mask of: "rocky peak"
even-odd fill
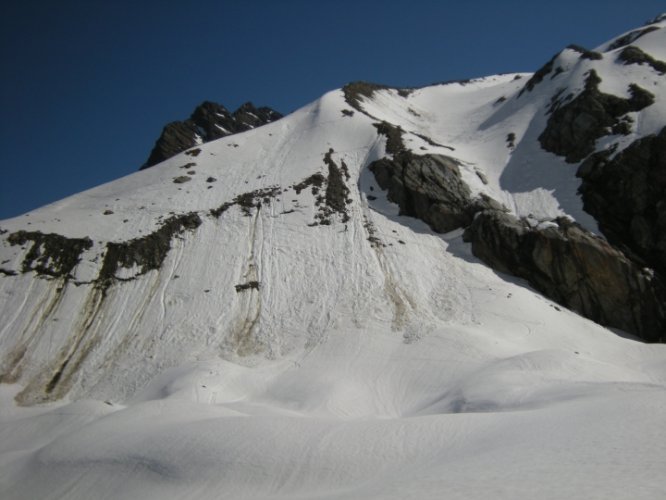
[[[267,107],[256,107],[250,102],[245,103],[232,113],[223,106],[217,103],[209,101],[205,101],[194,109],[188,120],[172,122],[166,125],[152,150],[148,159],[141,169],[149,168],[171,157],[196,145],[255,128],[282,118],[282,114]]]

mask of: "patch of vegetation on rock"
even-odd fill
[[[131,269],[135,267],[139,268],[137,275],[142,275],[152,270],[160,269],[171,247],[171,242],[174,237],[186,231],[196,229],[202,222],[198,214],[194,213],[189,213],[171,217],[163,222],[159,228],[148,235],[123,242],[108,242],[99,274],[96,280],[96,284],[99,288],[106,289],[115,281],[119,280],[116,273],[120,268]]]
[[[308,187],[312,187],[312,194],[317,195],[321,187],[325,184],[326,180],[325,176],[318,172],[308,177],[299,183],[295,184],[292,188],[295,190],[296,194],[300,194],[300,192]]]
[[[224,203],[220,206],[209,211],[210,215],[216,218],[218,218],[226,211],[233,206],[238,205],[246,216],[250,216],[253,208],[260,209],[262,203],[269,203],[271,199],[277,196],[281,193],[280,187],[276,186],[266,188],[258,189],[254,191],[243,193],[235,197],[232,201]]]
[[[23,259],[21,272],[26,273],[32,271],[38,274],[67,280],[72,279],[72,272],[80,261],[82,252],[92,247],[93,243],[90,238],[70,238],[54,233],[45,234],[38,231],[30,232],[22,230],[8,235],[7,241],[13,246],[32,244]]]

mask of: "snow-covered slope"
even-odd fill
[[[0,272],[0,398],[0,496],[8,498],[390,498],[658,498],[666,494],[666,483],[659,467],[666,457],[661,414],[666,406],[666,350],[605,329],[543,297],[520,280],[491,270],[472,255],[459,230],[437,235],[422,221],[399,215],[368,167],[376,160],[392,155],[380,122],[399,128],[404,146],[416,154],[444,155],[458,160],[461,177],[475,199],[485,195],[538,225],[564,215],[597,232],[596,221],[583,211],[575,163],[543,150],[540,141],[554,97],[582,93],[591,69],[601,77],[600,91],[624,98],[638,78],[654,97],[653,105],[633,113],[630,133],[600,136],[595,151],[617,144],[617,153],[638,138],[657,132],[666,122],[666,86],[652,65],[618,63],[619,48],[607,43],[600,59],[569,48],[557,56],[546,79],[527,74],[497,76],[412,90],[379,89],[350,97],[349,91],[334,91],[283,119],[257,129],[204,144],[148,169],[1,223]],[[657,60],[666,60],[665,21],[631,42]]]

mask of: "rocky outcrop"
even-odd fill
[[[443,233],[469,225],[475,213],[486,208],[502,209],[499,204],[486,197],[472,198],[469,187],[462,180],[457,160],[447,156],[431,154],[420,156],[404,150],[397,153],[392,158],[386,158],[373,162],[369,167],[381,188],[388,191],[388,199],[400,206],[400,214],[418,218],[426,222],[433,230]]]
[[[610,241],[663,275],[666,275],[666,126],[659,134],[646,137],[636,141],[613,157],[613,151],[604,151],[590,156],[579,168],[578,175],[582,180],[580,191],[584,202],[584,209],[596,218],[602,231]]]
[[[58,234],[50,233],[46,234],[38,231],[26,231],[22,230],[9,235],[7,239],[10,245],[15,246],[19,245],[24,246],[30,245],[23,259],[21,273],[34,272],[38,275],[58,278],[71,279],[73,271],[80,261],[82,253],[93,246],[93,242],[88,238],[68,238]]]
[[[355,109],[363,113],[368,114],[362,107],[361,103],[364,98],[371,98],[375,91],[391,89],[396,90],[401,97],[407,97],[415,89],[407,88],[397,88],[365,81],[356,81],[347,84],[342,89],[346,102]]]
[[[546,76],[552,72],[555,66],[555,63],[561,52],[554,55],[546,64],[536,71],[526,83],[519,93],[518,97],[522,96],[526,92],[530,92],[538,85],[543,81]]]
[[[171,248],[173,238],[187,231],[193,231],[201,225],[202,221],[196,212],[172,216],[163,222],[158,229],[147,235],[123,242],[111,242],[107,243],[102,265],[95,283],[98,288],[105,290],[115,282],[125,280],[133,279],[152,270],[159,270]],[[134,270],[133,278],[119,278],[117,273],[122,268],[128,270]]]
[[[625,65],[636,64],[641,65],[645,64],[653,68],[658,73],[662,75],[666,74],[666,63],[655,59],[648,54],[644,52],[639,48],[635,46],[628,46],[619,53],[617,60]]]
[[[281,114],[267,107],[257,108],[250,102],[244,104],[231,114],[223,105],[207,101],[196,107],[189,119],[170,123],[165,126],[148,159],[141,169],[148,168],[196,145],[238,133],[261,126],[281,118]]]
[[[471,244],[473,253],[493,268],[527,280],[535,288],[557,302],[603,325],[621,329],[635,334],[648,341],[664,341],[666,337],[666,292],[660,279],[647,270],[643,269],[610,244],[567,219],[560,218],[542,227],[534,227],[529,223],[506,213],[488,210],[478,214],[463,236]]]
[[[567,102],[567,98],[561,99],[557,97],[553,100],[546,128],[538,138],[543,149],[566,158],[567,162],[574,163],[582,160],[593,152],[596,140],[608,134],[629,134],[631,121],[625,114],[642,110],[654,102],[654,95],[635,84],[629,85],[630,98],[626,99],[609,94],[602,93],[599,89],[600,78],[594,70],[589,70],[584,89],[578,96]]]
[[[647,27],[634,30],[621,37],[617,39],[612,43],[608,46],[607,51],[611,51],[629,45],[638,39],[647,34],[654,31],[658,30],[659,28],[655,26],[649,26]],[[659,22],[656,20],[652,22]]]

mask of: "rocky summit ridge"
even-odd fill
[[[198,105],[187,120],[171,122],[165,126],[155,144],[146,162],[142,165],[141,169],[149,168],[173,156],[197,145],[258,127],[282,118],[281,114],[268,107],[256,107],[250,102],[246,102],[233,112],[229,112],[223,105],[209,101],[205,101]]]

